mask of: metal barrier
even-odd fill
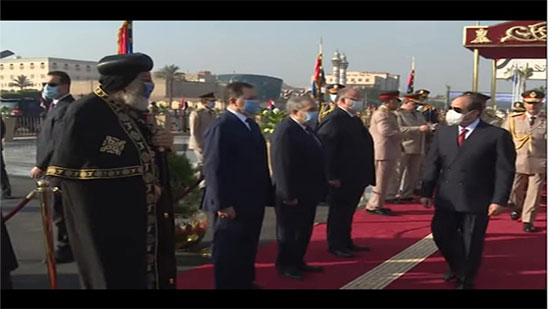
[[[40,117],[17,117],[15,126],[14,137],[22,137],[35,136],[39,133],[42,123],[43,119]]]
[[[37,183],[37,188],[31,192],[12,210],[2,219],[6,222],[25,206],[33,198],[35,194],[38,194],[40,203],[43,233],[45,246],[46,257],[48,272],[50,283],[52,289],[57,289],[57,277],[55,257],[54,248],[52,216],[52,206],[51,202],[53,193],[60,191],[57,187],[53,188],[49,187],[49,183],[44,180],[39,180]]]

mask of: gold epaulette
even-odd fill
[[[524,115],[525,112],[513,112],[511,115],[511,117],[516,117]]]

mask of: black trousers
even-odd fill
[[[328,194],[327,199],[329,206],[329,211],[327,225],[327,237],[329,250],[346,250],[353,245],[351,237],[351,233],[353,216],[357,208],[357,206],[365,189],[365,186],[349,185],[338,188],[331,187]]]
[[[13,289],[12,285],[10,272],[16,269],[18,266],[17,260],[15,254],[7,228],[3,219],[1,221],[0,239],[1,249],[1,289]]]
[[[219,218],[214,214],[215,221],[214,234],[212,249],[212,256],[214,265],[215,289],[251,289],[255,279],[255,262],[261,228],[264,215],[264,210],[263,206],[248,213],[244,210],[236,210],[237,215],[235,219]]]
[[[278,254],[276,264],[278,268],[292,268],[296,269],[305,264],[304,258],[309,244],[312,232],[316,209],[316,203],[299,203],[298,205],[290,206],[278,201],[275,208],[277,222],[276,222],[278,246]]]
[[[463,213],[444,210],[436,210],[432,222],[432,231],[435,243],[447,262],[452,272],[463,279],[465,282],[472,283],[477,273],[481,263],[485,236],[488,225],[489,219],[486,213]]]
[[[57,250],[70,250],[70,246],[69,241],[67,230],[64,217],[63,202],[61,193],[57,192],[53,194],[53,222],[57,229]]]
[[[5,162],[3,156],[3,151],[0,151],[0,177],[2,194],[12,195],[11,194],[11,187],[6,169],[5,168]]]

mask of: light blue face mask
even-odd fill
[[[307,112],[307,114],[306,121],[309,122],[313,123],[313,122],[317,121],[319,113],[320,112],[314,111],[312,112]]]
[[[209,101],[207,105],[209,108],[213,109],[215,106],[215,102],[213,101]]]
[[[147,99],[149,99],[154,89],[154,84],[150,82],[145,82],[144,85],[145,85],[144,96]]]
[[[249,114],[254,115],[258,113],[260,109],[259,105],[259,101],[255,99],[251,99],[249,100],[244,100],[244,111],[248,113]]]
[[[46,85],[43,91],[43,97],[46,99],[52,100],[56,98],[58,96],[59,90],[57,86],[54,86]]]

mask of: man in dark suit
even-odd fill
[[[61,121],[69,105],[75,100],[70,93],[70,85],[71,81],[69,76],[66,72],[60,71],[53,71],[48,73],[47,78],[47,82],[45,82],[42,97],[48,104],[47,115],[42,125],[37,141],[37,147],[36,166],[31,170],[30,175],[34,180],[42,177],[48,166],[53,155],[55,147],[54,142],[56,137],[54,133],[56,125]],[[54,193],[54,220],[57,230],[57,247],[55,253],[56,263],[68,263],[74,260],[69,241],[63,213],[62,198],[61,193]],[[49,179],[51,187],[60,187],[60,179],[51,177]]]
[[[350,88],[345,88],[338,94],[337,108],[323,119],[318,128],[317,133],[323,144],[325,150],[326,160],[325,166],[330,186],[328,197],[329,211],[327,226],[327,235],[329,251],[338,256],[345,257],[352,257],[356,256],[350,251],[368,251],[369,247],[364,247],[353,244],[351,237],[351,228],[353,216],[366,186],[375,184],[374,155],[374,146],[372,137],[356,114],[361,108],[362,104],[360,91]]]
[[[321,143],[311,128],[317,119],[316,105],[310,97],[304,96],[291,98],[285,106],[290,116],[277,126],[271,139],[271,161],[273,173],[273,183],[275,190],[275,201],[277,220],[278,255],[276,264],[279,273],[283,276],[295,279],[303,278],[302,272],[315,271],[322,271],[322,267],[310,266],[305,263],[304,259],[313,229],[316,207],[324,197],[328,188],[328,181],[325,176],[323,152]]]
[[[252,119],[253,115],[259,112],[259,104],[254,87],[246,83],[236,82],[226,86],[228,110],[212,123],[204,134],[204,165],[203,172],[205,176],[206,188],[203,207],[212,212],[215,218],[212,254],[214,264],[215,282],[216,289],[254,289],[255,272],[254,265],[265,206],[271,204],[272,190],[268,167],[266,142],[257,123]]]
[[[479,119],[483,109],[483,101],[478,95],[462,95],[453,100],[446,119],[449,126],[441,127],[435,136],[429,152],[428,162],[424,170],[421,202],[427,207],[431,206],[433,194],[435,190],[435,212],[432,222],[432,231],[435,242],[450,268],[444,276],[445,281],[457,278],[456,289],[471,289],[481,261],[485,235],[490,216],[499,214],[507,203],[514,177],[516,153],[511,134],[503,129],[487,124]]]
[[[2,199],[9,199],[13,198],[11,195],[11,187],[6,169],[5,168],[5,162],[3,156],[3,141],[1,141],[0,142],[0,165],[1,180],[0,178],[2,192],[1,195]],[[0,117],[1,123],[1,136],[2,140],[3,140],[6,132],[6,127],[4,121]]]

